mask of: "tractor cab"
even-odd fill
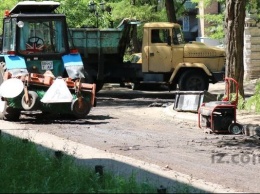
[[[41,2],[26,1],[18,3],[12,10],[5,12],[3,28],[3,35],[2,54],[9,54],[21,56],[25,59],[28,72],[43,74],[46,70],[50,70],[56,76],[62,76],[64,70],[60,57],[70,52],[68,43],[66,21],[65,15],[54,13],[54,11],[59,5],[59,3],[50,1],[46,2]]]
[[[2,52],[0,55],[0,119],[13,120],[19,119],[21,111],[26,111],[39,110],[46,113],[63,114],[70,114],[78,118],[84,118],[95,104],[95,84],[89,84],[84,80],[87,78],[81,57],[77,50],[70,49],[68,41],[66,19],[65,15],[53,12],[59,7],[60,2],[48,1],[24,1],[18,3],[12,10],[6,11],[3,19]]]

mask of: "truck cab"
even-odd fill
[[[225,60],[225,50],[212,46],[208,46],[203,43],[197,42],[191,42],[185,43],[182,33],[180,25],[175,23],[163,22],[152,22],[144,24],[143,30],[142,59],[142,71],[144,75],[144,81],[149,82],[156,80],[162,82],[166,82],[170,84],[174,87],[174,85],[178,85],[180,90],[201,90],[199,91],[208,90],[209,83],[215,83],[219,81],[223,81]]]

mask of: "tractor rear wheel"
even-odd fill
[[[7,106],[5,111],[4,113],[0,113],[0,118],[1,120],[14,121],[18,121],[20,117],[21,112],[19,111],[21,110],[8,106]]]

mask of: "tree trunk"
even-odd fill
[[[244,32],[245,16],[245,12],[246,0],[226,0],[226,4],[225,27],[225,31],[226,53],[226,77],[230,77],[234,79],[238,82],[239,86],[239,93],[244,99],[244,90],[243,86],[244,74],[243,53],[244,41]],[[231,92],[234,93],[235,89],[233,85],[231,88]]]
[[[165,0],[165,4],[167,16],[169,22],[177,23],[175,22],[177,22],[175,9],[175,5],[173,0]]]

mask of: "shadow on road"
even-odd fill
[[[175,98],[175,93],[164,90],[162,91],[154,91],[134,90],[126,88],[120,87],[112,87],[110,88],[106,88],[100,91],[100,92],[96,94],[97,100],[97,107],[108,106],[113,106],[117,107],[122,106],[136,107],[153,106],[163,106],[167,104],[168,105],[173,103]]]
[[[120,107],[118,106],[124,107],[129,106],[138,108],[139,107],[150,107],[155,106],[160,107],[167,106],[173,103],[174,101],[173,99],[149,98],[133,98],[135,99],[128,98],[124,98],[116,97],[118,98],[112,97],[98,97],[97,100],[97,107],[100,107],[105,106],[103,107],[109,106]]]
[[[115,119],[115,118],[108,115],[89,115],[84,119],[77,119],[70,115],[66,115],[50,114],[47,115],[40,112],[23,112],[21,117],[19,121],[16,122],[19,122],[21,124],[36,124],[41,125],[57,124],[63,124],[82,125],[93,125],[106,124],[110,122],[105,120]]]
[[[175,95],[173,91],[170,91],[170,93],[167,89],[163,88],[152,88],[144,90],[133,90],[128,88],[122,87],[110,87],[108,88],[106,87],[100,91],[95,95],[98,97],[107,97],[120,98],[124,99],[125,98],[129,99],[142,98],[153,98],[170,99],[174,99],[175,97]]]
[[[89,148],[82,145],[78,145],[75,151],[75,142],[70,142],[67,140],[63,140],[57,139],[54,144],[55,137],[52,136],[39,139],[35,139],[32,137],[37,137],[35,134],[29,134],[29,130],[27,136],[33,139],[24,139],[23,136],[25,132],[17,133],[14,135],[12,135],[11,131],[8,130],[2,133],[3,137],[11,136],[15,138],[20,139],[24,142],[27,140],[33,142],[37,145],[39,152],[43,152],[46,153],[46,151],[55,158],[56,157],[60,164],[67,157],[72,157],[72,158],[76,165],[84,166],[89,169],[93,169],[93,173],[96,173],[95,168],[97,166],[102,167],[102,175],[104,179],[107,173],[111,173],[115,176],[125,177],[127,181],[134,179],[138,184],[145,183],[150,185],[155,188],[154,193],[162,193],[160,189],[164,187],[163,193],[203,193],[214,192],[218,190],[215,185],[206,185],[209,183],[196,183],[195,179],[188,180],[188,176],[169,171],[170,170],[164,170],[150,164],[146,164],[140,161],[136,161],[135,159],[129,158],[126,161],[122,160],[122,156],[116,156],[108,157],[107,153],[103,153],[104,152],[99,153],[95,148]],[[57,158],[57,154],[55,154],[59,152],[59,158]],[[95,154],[92,156],[93,152],[94,150]],[[103,158],[101,153],[105,156]],[[38,133],[38,137],[41,135]],[[64,150],[59,149],[63,148]]]

